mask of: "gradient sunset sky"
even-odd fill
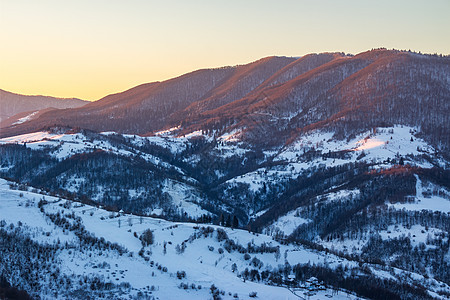
[[[0,89],[23,94],[37,94],[61,97],[76,97],[88,100],[96,100],[108,94],[122,91],[143,83],[168,79],[196,69],[248,63],[266,56],[300,56],[314,52],[341,51],[354,54],[379,47],[416,50],[426,53],[450,54],[450,0],[380,0],[376,1],[354,0],[287,1],[237,0],[216,1],[212,0],[155,1],[133,0],[79,0],[75,1],[53,0],[0,0]]]

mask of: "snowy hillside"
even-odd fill
[[[316,131],[303,136],[278,152],[268,153],[274,161],[280,164],[273,168],[265,167],[229,180],[228,183],[232,185],[238,183],[248,184],[250,189],[255,192],[260,190],[264,187],[264,183],[286,181],[296,178],[314,168],[328,168],[358,162],[365,162],[372,165],[372,169],[387,169],[399,163],[426,168],[430,168],[434,165],[448,167],[447,161],[435,155],[436,150],[422,139],[417,137],[417,129],[401,125],[393,127],[376,128],[372,131],[363,133],[350,140],[341,140],[334,138],[334,132]],[[431,161],[429,157],[436,157]]]
[[[344,265],[348,268],[356,267],[357,263],[298,246],[279,244],[266,235],[250,233],[246,231],[215,226],[201,226],[191,223],[175,223],[147,217],[142,217],[107,211],[99,208],[29,191],[31,188],[9,189],[15,184],[0,180],[0,231],[3,237],[8,236],[23,239],[29,238],[28,247],[47,248],[51,250],[36,257],[21,257],[26,250],[17,245],[17,249],[13,251],[2,246],[0,272],[4,276],[10,276],[11,284],[25,289],[33,295],[48,298],[68,297],[82,299],[87,292],[100,298],[154,297],[158,299],[207,299],[213,297],[211,286],[216,286],[222,299],[249,299],[253,293],[258,299],[298,299],[310,293],[312,299],[322,299],[326,296],[333,299],[353,299],[357,297],[347,293],[334,291],[311,279],[297,285],[293,271],[281,276],[279,286],[268,285],[268,279],[251,281],[245,279],[244,273],[256,271],[258,279],[263,272],[271,273],[286,265],[307,264],[326,265],[333,268]],[[36,269],[30,271],[38,277],[25,277],[25,259],[35,260]],[[146,230],[151,230],[153,238],[149,245],[139,239]],[[390,274],[374,265],[369,267],[384,277],[391,278]],[[251,250],[263,246],[265,250]],[[38,257],[49,259],[48,263]],[[427,280],[431,284],[436,284],[431,280]],[[238,247],[244,250],[234,250]]]

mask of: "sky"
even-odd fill
[[[75,97],[87,100],[97,100],[109,94],[119,92],[143,83],[165,80],[198,69],[243,64],[268,56],[301,56],[309,53],[334,52],[357,53],[380,47],[420,51],[426,53],[450,54],[450,0],[371,0],[279,0],[275,1],[257,0],[167,0],[163,1],[139,0],[0,0],[0,89],[22,94],[62,97]]]

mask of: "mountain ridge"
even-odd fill
[[[4,137],[38,130],[51,126],[78,127],[96,131],[115,131],[120,133],[148,135],[170,128],[179,127],[178,134],[182,135],[199,130],[223,132],[240,131],[242,139],[268,147],[272,144],[283,144],[297,133],[322,126],[339,127],[340,136],[358,133],[371,127],[404,123],[420,127],[433,144],[439,140],[446,150],[450,145],[450,133],[448,127],[450,111],[449,57],[426,55],[396,50],[376,49],[353,55],[337,53],[310,54],[297,59],[284,57],[267,57],[246,65],[194,71],[169,80],[139,85],[126,91],[106,96],[81,108],[46,112],[31,121],[2,128],[0,136]],[[411,107],[417,107],[426,117],[418,118],[419,111],[411,111]],[[260,132],[274,133],[263,139],[258,138]]]
[[[90,102],[76,98],[61,98],[49,96],[37,95],[24,95],[0,89],[0,122],[1,122],[17,114],[25,112],[46,109],[52,107],[57,109],[66,108],[73,108],[82,106]]]

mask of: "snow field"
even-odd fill
[[[98,208],[48,196],[44,196],[48,203],[43,206],[45,213],[67,215],[74,215],[81,218],[83,226],[97,237],[120,245],[129,251],[122,255],[113,250],[77,249],[77,237],[71,232],[66,233],[50,221],[37,207],[37,203],[43,196],[38,194],[9,189],[8,183],[1,178],[0,183],[0,218],[8,224],[22,222],[22,226],[32,235],[36,232],[50,232],[50,238],[38,235],[35,240],[40,243],[56,243],[57,239],[75,247],[64,248],[58,251],[58,258],[61,263],[61,272],[73,276],[79,275],[98,276],[106,281],[111,281],[116,284],[128,282],[134,289],[143,290],[153,285],[156,290],[152,293],[162,299],[188,299],[195,298],[206,299],[210,297],[209,288],[213,283],[220,289],[229,292],[233,295],[237,293],[240,299],[246,299],[251,292],[255,291],[260,299],[299,299],[291,291],[282,287],[276,287],[248,281],[244,282],[231,271],[233,263],[237,264],[238,273],[249,267],[249,261],[243,260],[243,254],[236,252],[219,252],[223,242],[217,242],[215,231],[212,237],[195,239],[191,242],[185,242],[191,236],[198,231],[196,224],[184,223],[175,223],[158,219],[109,212]],[[257,245],[264,243],[280,246],[281,253],[288,252],[287,258],[291,264],[312,261],[324,261],[325,257],[297,247],[280,245],[268,236],[252,234],[242,230],[235,230],[224,228],[229,237],[243,245],[250,243]],[[155,262],[153,266],[137,254],[142,248],[141,241],[133,235],[135,231],[138,237],[145,229],[152,229],[155,240],[153,244],[144,248],[144,256]],[[265,267],[270,269],[284,263],[282,257],[278,262],[273,254],[250,254],[264,262]],[[178,287],[181,282],[203,286],[201,290],[185,290]],[[182,280],[176,278],[175,273],[182,270],[186,271],[186,278]],[[187,246],[182,254],[177,251],[177,245],[181,245],[184,241]],[[158,270],[156,264],[166,267],[168,272]],[[224,299],[234,299],[231,295],[226,294]],[[210,225],[215,229],[221,227]]]
[[[235,293],[242,299],[248,299],[251,292],[257,292],[259,299],[298,299],[300,288],[293,292],[284,287],[277,287],[249,281],[244,282],[236,275],[246,268],[252,269],[251,262],[254,257],[263,263],[259,270],[273,270],[287,262],[292,265],[300,263],[321,264],[334,268],[341,264],[355,267],[358,263],[332,255],[298,246],[280,244],[267,235],[250,233],[246,231],[210,225],[215,231],[206,237],[200,234],[200,228],[195,223],[177,223],[149,217],[143,217],[108,211],[95,207],[26,191],[10,190],[8,182],[2,179],[0,183],[0,220],[5,220],[6,224],[22,222],[22,228],[40,243],[54,243],[58,240],[68,243],[69,247],[58,250],[61,272],[70,276],[82,275],[97,276],[107,282],[131,284],[131,294],[153,289],[152,294],[162,299],[210,299],[209,287],[213,284],[226,292],[223,299],[232,299]],[[122,256],[116,250],[101,250],[78,246],[78,238],[71,232],[65,232],[50,221],[44,213],[66,215],[81,219],[81,224],[96,237],[112,243],[116,243],[127,250]],[[243,254],[236,251],[229,252],[223,249],[224,241],[219,242],[217,238],[217,229],[223,229],[229,238],[245,247],[249,243],[256,246],[263,244],[274,247],[279,247],[280,253],[278,259],[274,253],[250,253],[250,259],[246,260]],[[138,237],[147,229],[153,230],[154,244],[143,247]],[[368,266],[380,276],[388,278],[393,275],[374,265]],[[326,294],[331,295],[331,290],[316,292],[315,299],[322,299]],[[49,202],[43,206],[43,214],[36,204],[43,197]],[[176,275],[177,271],[186,271],[186,277],[179,280]],[[196,288],[179,288],[180,283],[194,284]],[[356,298],[352,294],[341,293],[332,297],[344,297]],[[50,232],[49,237],[42,237],[36,232]],[[234,263],[238,272],[232,272]],[[178,249],[184,244],[184,252]],[[427,279],[430,283],[435,279]],[[200,284],[203,289],[197,289]]]

